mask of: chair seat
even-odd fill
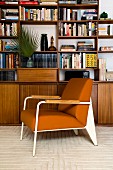
[[[74,117],[70,115],[56,110],[57,111],[53,110],[40,110],[39,114],[39,118],[38,129],[37,129],[38,131],[45,130],[63,129],[74,128],[83,128],[84,126],[83,124]],[[21,113],[21,121],[24,122],[33,132],[35,129],[35,120],[36,110],[34,109],[26,109],[28,110],[23,110]]]

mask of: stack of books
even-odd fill
[[[102,25],[104,26],[100,26],[98,29],[99,36],[100,35],[110,35],[111,34],[110,29],[110,25],[105,26],[107,25]]]
[[[83,20],[97,20],[97,10],[95,9],[88,9],[86,10],[85,10],[81,18]]]
[[[105,26],[106,27],[102,26],[104,27],[99,27],[98,30],[99,35],[108,35],[107,31],[107,27]]]
[[[76,51],[75,46],[73,45],[62,45],[60,49],[62,51]]]
[[[113,46],[102,46],[101,48],[100,46],[100,51],[113,51]]]
[[[77,44],[77,51],[94,51],[96,49],[93,47],[93,43],[91,42],[79,41]]]
[[[4,20],[18,20],[19,16],[19,12],[18,9],[3,9],[1,12],[1,19]]]

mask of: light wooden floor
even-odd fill
[[[35,157],[32,157],[33,135],[29,129],[25,127],[24,135],[24,139],[21,141],[19,140],[20,136],[20,127],[10,126],[0,126],[0,170],[113,170],[113,127],[96,127],[98,142],[98,146],[94,146],[91,142],[89,138],[86,133],[81,133],[76,137],[73,131],[52,132],[44,133],[39,133],[38,135],[36,155]]]

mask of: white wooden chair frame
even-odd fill
[[[60,97],[58,96],[53,96],[53,99],[52,96],[43,96],[45,97],[39,96],[29,96],[24,99],[24,106],[23,110],[27,109],[26,108],[26,103],[28,99],[45,99],[42,101],[38,102],[36,110],[36,120],[35,124],[34,139],[33,152],[33,156],[35,156],[36,148],[37,132],[51,131],[66,130],[74,130],[75,134],[78,135],[78,129],[86,129],[94,145],[97,145],[97,141],[95,128],[93,112],[92,103],[91,99],[90,98],[90,102],[80,102],[77,100],[60,100]],[[47,130],[37,131],[38,122],[39,108],[41,104],[44,104],[42,103],[46,103],[61,104],[83,104],[81,105],[89,104],[89,106],[87,120],[86,126],[82,128],[69,128],[61,129]],[[23,134],[23,130],[24,124],[22,121],[21,134],[20,140],[22,140]]]

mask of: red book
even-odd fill
[[[39,4],[38,1],[20,1],[19,5],[20,4],[32,4],[30,5],[35,4]]]
[[[0,2],[0,4],[5,4],[5,2]]]

